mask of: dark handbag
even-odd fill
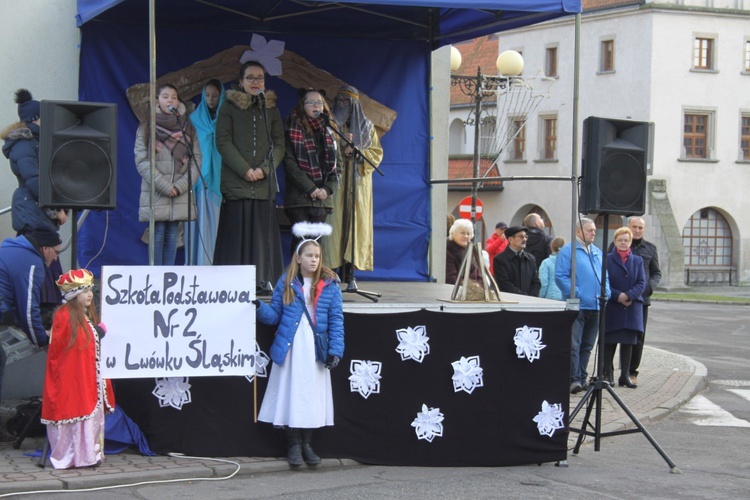
[[[327,332],[319,333],[313,331],[315,347],[315,357],[317,362],[326,363],[328,353],[329,341],[329,336]],[[303,304],[303,309],[312,329],[314,327],[314,323],[305,305]]]

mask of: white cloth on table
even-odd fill
[[[333,425],[333,404],[330,373],[323,364],[315,361],[315,349],[314,334],[306,315],[303,315],[282,367],[274,363],[258,417],[260,421],[268,422],[278,426],[288,426],[294,428],[316,428]],[[303,290],[306,305],[311,317],[316,315],[310,300],[311,278],[304,278]]]

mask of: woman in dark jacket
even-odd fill
[[[338,185],[336,140],[329,126],[335,126],[335,121],[329,123],[321,115],[331,116],[323,90],[299,89],[299,98],[287,121],[286,138],[286,152],[284,162],[286,185],[284,206],[291,225],[301,222],[323,223],[333,207],[333,194]],[[293,255],[301,239],[293,235],[290,249]]]
[[[618,385],[630,388],[638,387],[630,380],[629,370],[632,347],[636,343],[638,334],[643,333],[643,309],[644,305],[642,294],[646,286],[645,272],[642,258],[631,252],[632,232],[628,227],[621,227],[614,234],[614,248],[608,256],[607,267],[611,293],[606,307],[605,348],[605,376],[613,385],[613,363],[614,355],[618,342],[620,346],[620,360],[621,374],[618,381]]]
[[[265,70],[259,62],[248,61],[240,68],[239,81],[240,90],[228,90],[225,94],[226,99],[219,110],[216,128],[216,144],[222,159],[221,176],[221,192],[224,199],[221,208],[214,260],[214,265],[256,265],[257,283],[274,283],[283,272],[280,232],[275,208],[276,183],[272,177],[285,152],[283,123],[276,102],[276,94],[265,89]]]
[[[454,222],[449,231],[449,236],[446,248],[446,284],[454,284],[461,279],[458,274],[467,251],[474,234],[471,222],[465,219],[459,219]],[[482,277],[480,264],[473,256],[470,271],[470,279],[482,288]]]
[[[18,89],[15,95],[15,101],[18,105],[19,121],[7,127],[0,135],[4,143],[2,149],[4,155],[9,161],[11,171],[19,183],[12,196],[12,226],[18,235],[27,235],[36,229],[44,227],[58,232],[60,227],[67,221],[68,213],[67,209],[42,208],[39,204],[40,187],[39,144],[41,121],[41,101],[34,100],[28,89]],[[41,305],[47,328],[51,327],[51,312],[62,303],[62,297],[55,283],[62,273],[62,266],[57,258],[49,266],[45,266],[45,280],[42,290]]]

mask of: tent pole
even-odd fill
[[[571,234],[570,239],[572,247],[571,256],[571,292],[570,299],[574,299],[576,286],[575,280],[576,274],[576,231],[578,215],[577,207],[578,203],[577,181],[578,173],[579,154],[578,141],[579,105],[580,56],[581,38],[580,34],[581,26],[581,13],[575,14],[574,61],[574,70],[572,118],[572,154],[571,177]]]
[[[150,58],[149,103],[146,108],[149,115],[150,124],[149,151],[154,151],[156,123],[155,114],[156,92],[156,46],[155,23],[155,0],[149,0],[149,52]],[[149,154],[150,162],[150,181],[149,216],[149,265],[154,266],[154,240],[155,222],[154,218],[155,180],[155,154]]]

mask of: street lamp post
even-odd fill
[[[496,63],[497,68],[500,75],[496,76],[482,74],[481,67],[477,67],[477,72],[475,76],[451,75],[451,85],[459,88],[464,95],[470,97],[474,106],[473,113],[473,118],[469,118],[466,123],[474,126],[473,175],[471,194],[471,221],[474,228],[474,239],[465,255],[459,271],[451,299],[466,300],[469,287],[472,257],[475,257],[480,265],[482,278],[484,285],[484,301],[492,300],[490,295],[494,294],[496,299],[500,300],[499,290],[493,276],[489,273],[481,252],[481,243],[476,241],[476,209],[477,195],[480,182],[479,177],[480,153],[479,142],[480,128],[482,124],[482,103],[490,98],[497,99],[498,90],[506,89],[510,84],[512,78],[520,74],[523,69],[523,60],[520,54],[514,51],[506,51],[499,56]],[[451,47],[451,72],[459,71],[461,63],[461,54],[455,47]]]

